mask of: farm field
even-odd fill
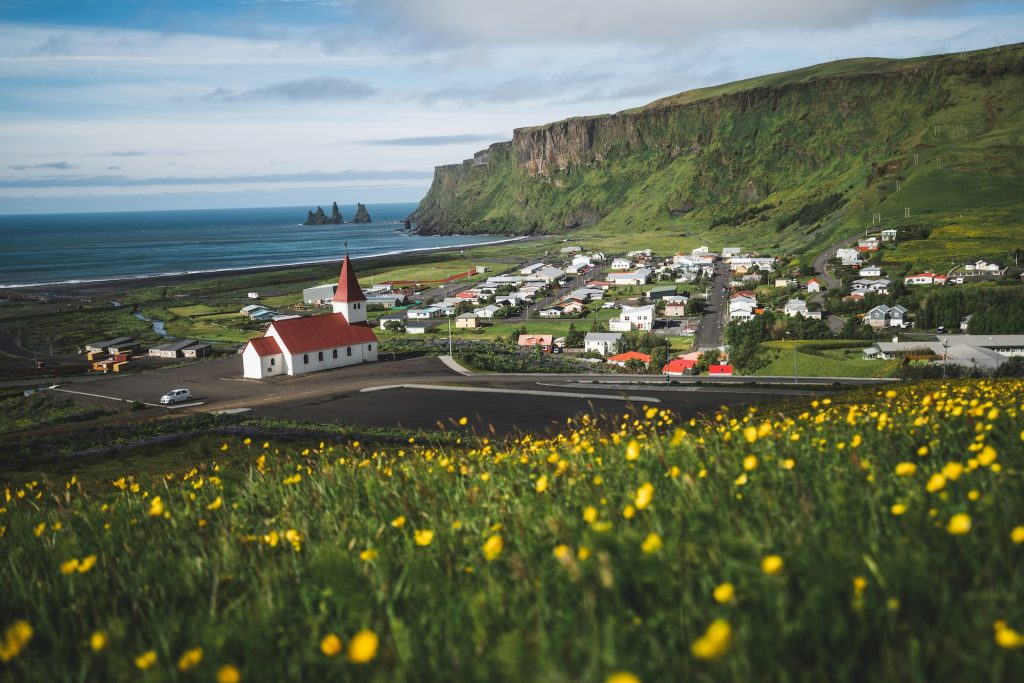
[[[1024,426],[1021,380],[905,384],[710,415],[682,423],[652,407],[603,425],[584,418],[555,438],[490,441],[453,424],[442,440],[416,439],[384,446],[354,441],[288,444],[234,437],[220,445],[197,443],[189,464],[153,471],[140,460],[101,479],[71,476],[5,486],[0,528],[6,590],[0,593],[0,678],[7,680],[434,680],[670,681],[686,680],[1020,680],[1024,675],[1024,483],[1020,477]]]
[[[785,376],[794,374],[794,360],[793,349],[796,345],[796,374],[801,376],[816,377],[843,376],[848,377],[890,377],[895,375],[899,368],[899,361],[873,360],[865,360],[862,355],[862,349],[869,347],[872,342],[862,340],[856,341],[837,340],[829,341],[767,342],[765,345],[771,361],[753,374],[765,376]]]

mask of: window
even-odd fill
[[[276,360],[275,358],[271,358],[270,361],[270,365],[273,366],[276,364]]]
[[[338,351],[339,350],[335,349],[333,351],[333,359],[337,359],[338,357]]]
[[[324,358],[323,357],[323,352],[321,351],[322,352],[318,352],[318,361],[322,362]]]
[[[347,353],[347,356],[351,356],[352,354],[352,349],[351,347],[347,347],[346,349]]]
[[[372,351],[372,344],[368,344],[368,351]]]
[[[309,356],[308,354],[304,354],[303,360],[304,364],[308,364],[309,362]]]

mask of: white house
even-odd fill
[[[972,264],[967,264],[964,266],[965,270],[975,272],[997,274],[1001,272],[1003,268],[1000,264],[983,260],[979,260]]]
[[[424,320],[441,317],[442,313],[440,307],[429,306],[424,308],[410,309],[407,311],[407,315],[410,320]]]
[[[631,260],[626,258],[618,257],[613,259],[609,267],[613,270],[629,270],[633,265]]]
[[[338,285],[332,301],[333,314],[277,320],[271,323],[263,337],[249,340],[242,353],[244,378],[257,379],[280,375],[297,375],[378,360],[378,345],[376,336],[366,323],[365,299],[347,254],[343,262]]]
[[[889,229],[883,229],[880,234],[882,241],[896,241],[898,233],[896,229],[891,228]]]
[[[550,308],[539,311],[538,316],[548,318],[555,317],[560,317],[562,314],[562,310],[558,308]]]
[[[626,306],[623,307],[618,318],[611,319],[609,322],[609,329],[614,332],[621,332],[635,330],[652,330],[655,314],[655,306],[649,305],[640,307]]]
[[[880,277],[882,274],[882,270],[880,266],[874,265],[863,265],[859,271],[859,274],[863,277]]]
[[[842,265],[847,266],[859,266],[861,262],[861,257],[860,253],[857,249],[847,248],[841,248],[836,251],[835,257],[841,261]]]
[[[584,347],[585,351],[599,353],[603,355],[607,355],[613,352],[616,348],[616,344],[623,335],[619,333],[590,332],[585,335],[584,342]]]
[[[884,304],[882,304],[873,308],[865,314],[864,323],[874,328],[897,327],[903,327],[906,320],[906,316],[908,309],[900,305],[890,307]]]
[[[536,263],[527,266],[523,268],[519,271],[521,275],[527,276],[531,275],[541,268],[545,265],[542,263]]]
[[[303,300],[306,305],[319,305],[330,301],[334,295],[337,286],[333,283],[329,283],[308,288],[303,289]]]
[[[642,285],[648,282],[652,274],[651,268],[640,268],[634,271],[621,273],[609,273],[605,278],[614,285]]]
[[[941,285],[945,284],[947,277],[942,275],[937,274],[930,272],[924,272],[916,274],[909,275],[904,278],[904,284],[909,285]]]
[[[808,293],[816,293],[822,291],[823,287],[821,282],[814,278],[812,278],[806,282],[806,289]]]
[[[527,277],[528,280],[541,281],[547,283],[553,282],[561,278],[565,275],[565,271],[552,266],[544,266]]]
[[[784,306],[784,313],[790,317],[794,317],[798,315],[806,317],[808,310],[806,302],[800,299],[789,299]]]
[[[726,259],[737,256],[739,256],[742,252],[741,248],[737,247],[726,247],[722,249],[722,258]]]
[[[472,311],[480,318],[490,319],[503,309],[501,306],[493,305],[489,305]]]

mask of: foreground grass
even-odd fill
[[[757,410],[681,424],[653,408],[615,424],[574,423],[557,439],[493,443],[465,436],[466,447],[420,443],[375,450],[353,442],[284,449],[268,442],[225,442],[221,456],[250,463],[226,475],[215,462],[152,480],[115,479],[98,487],[83,487],[75,478],[50,490],[38,485],[7,489],[0,528],[5,590],[0,593],[0,678],[8,680],[460,680],[604,681],[621,670],[644,680],[1021,680],[1024,675],[1024,620],[1024,499],[1020,381],[930,383]]]

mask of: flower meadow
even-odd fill
[[[355,441],[288,446],[251,438],[226,441],[202,466],[157,477],[125,475],[86,486],[77,479],[5,485],[0,503],[0,681],[147,680],[215,681],[346,680],[404,681],[666,681],[807,680],[1021,681],[1024,670],[1024,382],[935,382],[843,393],[826,399],[729,410],[684,422],[659,409],[572,421],[552,439],[527,436],[496,442],[472,434],[461,419],[462,438],[381,447]]]

